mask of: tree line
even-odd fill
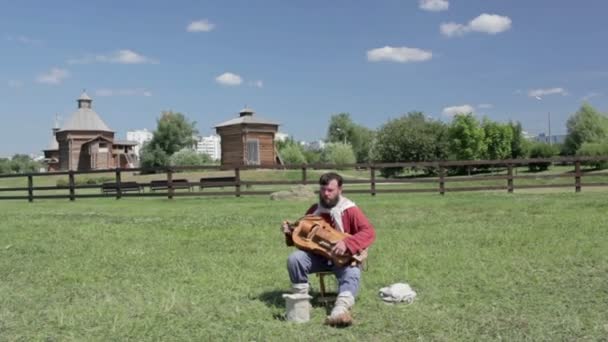
[[[479,119],[471,113],[463,113],[456,115],[447,123],[431,118],[420,112],[411,112],[386,122],[376,130],[371,130],[354,122],[348,113],[335,114],[330,119],[326,139],[328,143],[325,149],[308,149],[292,140],[278,143],[279,152],[285,163],[306,163],[327,162],[331,163],[402,162],[449,160],[462,160],[534,158],[548,158],[556,156],[593,156],[608,155],[608,117],[586,103],[567,120],[567,136],[564,144],[552,144],[531,141],[525,138],[521,123],[512,121],[505,123],[493,121],[486,117]],[[545,170],[549,165],[543,164],[532,164],[529,168],[533,171]],[[385,171],[393,174],[402,171],[399,169]],[[601,162],[594,167],[605,167]]]

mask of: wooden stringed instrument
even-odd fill
[[[335,244],[344,239],[351,236],[350,234],[341,232],[335,229],[320,216],[310,215],[306,215],[289,226],[293,228],[291,235],[291,240],[295,246],[299,249],[311,252],[324,257],[332,261],[335,265],[342,266],[349,264],[354,264],[361,263],[367,256],[367,251],[365,250],[353,256],[348,251],[343,255],[334,255],[331,251]],[[290,245],[289,238],[286,243]]]

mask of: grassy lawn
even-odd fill
[[[203,340],[360,340],[371,341],[394,340],[600,340],[608,337],[608,236],[605,225],[608,206],[605,192],[540,194],[460,193],[442,197],[434,194],[363,196],[352,196],[374,222],[378,234],[354,312],[356,326],[338,330],[322,326],[326,308],[315,305],[310,324],[296,325],[280,320],[285,305],[281,296],[290,286],[284,264],[291,249],[284,246],[278,227],[280,220],[297,218],[307,206],[306,202],[270,202],[266,197],[151,199],[107,199],[67,201],[0,201],[0,340],[14,341]],[[390,306],[378,300],[378,288],[397,282],[408,282],[420,294],[412,305]],[[318,278],[312,277],[312,286],[318,288]]]

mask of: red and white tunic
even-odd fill
[[[344,240],[348,251],[353,255],[369,247],[375,241],[375,229],[361,210],[355,203],[342,196],[336,206],[330,209],[324,208],[318,203],[311,206],[306,213],[306,215],[316,215],[320,216],[335,229],[352,235]]]

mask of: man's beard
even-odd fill
[[[321,194],[319,194],[319,200],[322,206],[328,209],[330,209],[336,206],[339,201],[340,197],[341,196],[337,196],[333,199],[325,200]]]

